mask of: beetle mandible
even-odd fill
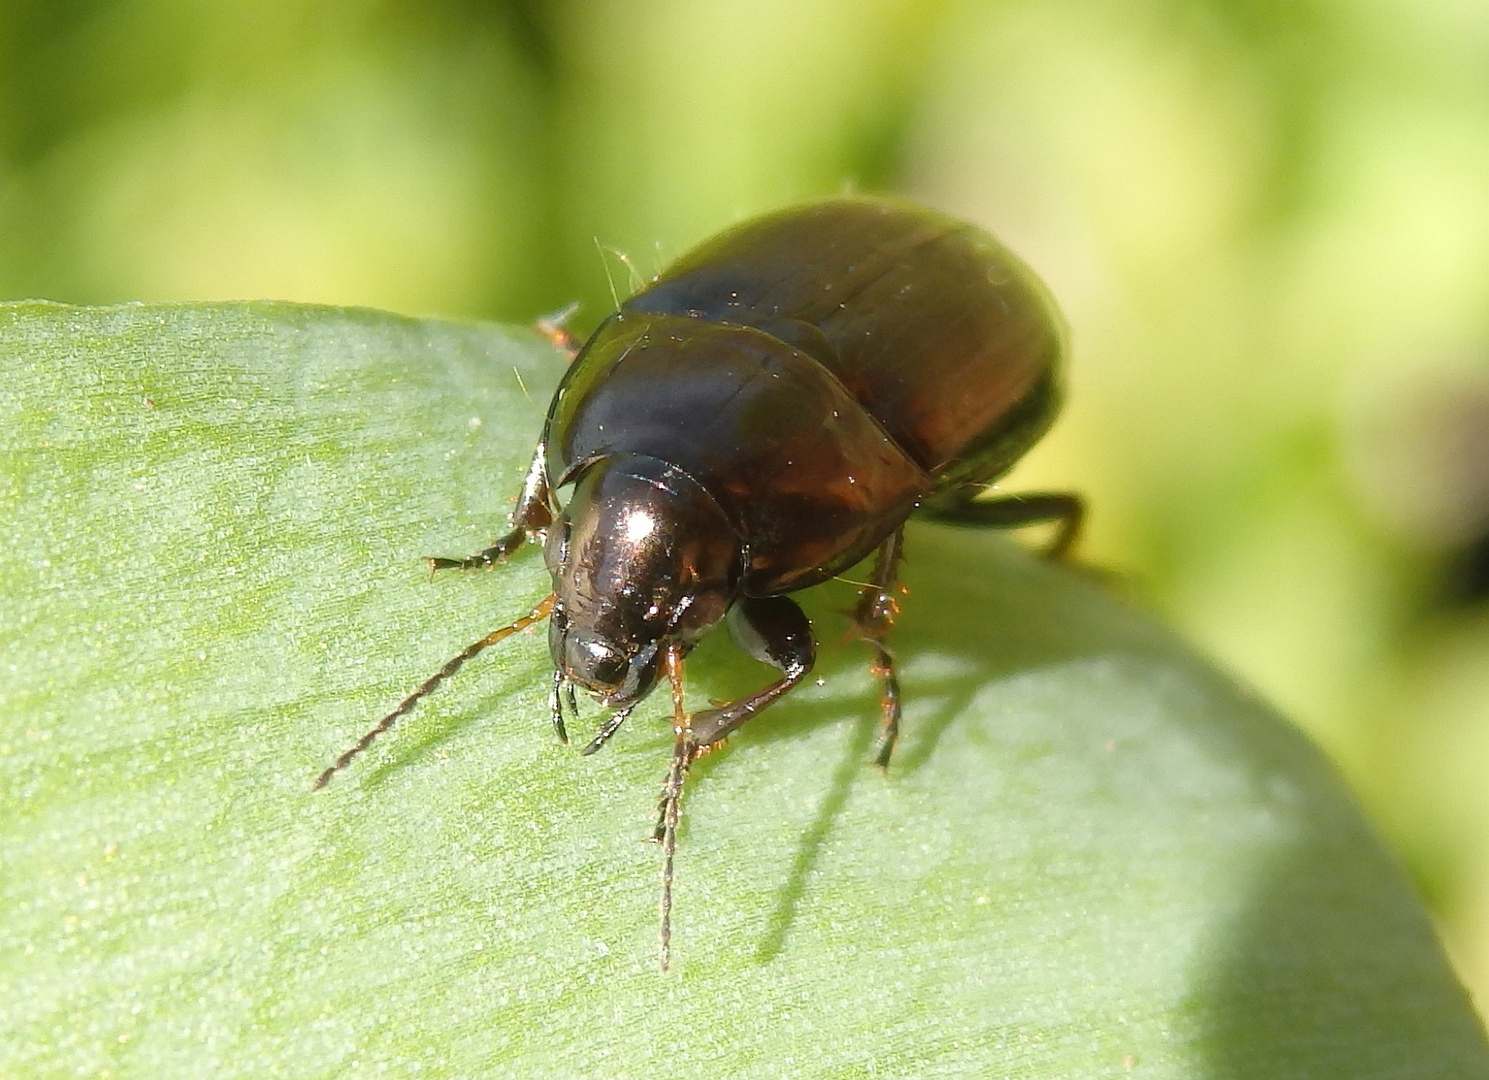
[[[542,541],[554,591],[528,615],[474,643],[432,676],[317,778],[317,789],[472,656],[547,616],[554,674],[550,692],[551,721],[563,742],[578,686],[614,711],[581,753],[600,749],[665,673],[673,685],[675,742],[653,839],[664,844],[660,962],[669,964],[672,871],[682,788],[690,763],[801,682],[815,664],[811,623],[790,595],[876,556],[853,618],[881,686],[882,716],[873,762],[888,765],[900,724],[900,694],[893,655],[883,641],[894,618],[904,522],[913,514],[949,523],[1001,527],[1056,522],[1050,556],[1069,551],[1084,515],[1080,497],[1060,492],[978,499],[1048,428],[1059,406],[1064,326],[1045,287],[1025,265],[982,230],[922,207],[880,198],[843,197],[792,207],[740,223],[687,253],[604,320],[578,351],[554,396],[507,536],[468,559],[430,559],[431,569],[492,567],[531,541]],[[738,647],[779,671],[781,677],[753,694],[688,716],[681,706],[682,660],[698,641],[725,619]]]

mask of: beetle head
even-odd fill
[[[684,472],[652,457],[622,455],[591,462],[580,474],[571,499],[549,528],[545,554],[557,597],[550,626],[550,649],[562,677],[595,693],[606,707],[624,708],[642,698],[658,680],[666,644],[677,641],[690,645],[722,619],[735,597],[743,562],[742,541],[711,495]]]

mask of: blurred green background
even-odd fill
[[[731,219],[794,199],[846,190],[899,191],[985,225],[1031,262],[1058,295],[1073,329],[1072,397],[1065,418],[1007,485],[1082,489],[1095,506],[1086,556],[1124,572],[1134,592],[1306,728],[1339,763],[1433,907],[1463,979],[1489,1002],[1489,73],[1489,7],[1480,0],[1007,0],[808,0],[398,4],[373,0],[0,0],[0,296],[74,301],[272,297],[524,322],[580,298],[585,327],[610,307],[607,267],[621,289]]]

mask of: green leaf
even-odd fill
[[[464,645],[525,612],[548,590],[540,556],[525,552],[500,572],[429,577],[418,557],[479,549],[502,529],[563,360],[532,333],[273,303],[71,309],[29,302],[0,308],[0,855],[0,1076],[9,1077],[552,1076],[1436,1077],[1489,1075],[1489,1048],[1417,902],[1333,772],[1296,731],[1078,573],[1037,563],[997,536],[912,525],[904,613],[893,640],[904,669],[905,737],[887,777],[865,764],[878,716],[864,648],[847,637],[852,585],[839,582],[805,597],[822,641],[821,676],[698,764],[685,803],[671,974],[657,971],[658,852],[647,835],[671,740],[660,696],[593,759],[556,745],[545,714],[549,666],[542,634],[523,634],[473,662],[328,787],[312,793],[313,777],[391,705]],[[761,685],[766,675],[715,634],[688,664],[694,703]]]

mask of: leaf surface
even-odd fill
[[[646,843],[671,741],[661,697],[637,713],[604,753],[582,760],[552,740],[545,638],[527,633],[480,657],[320,793],[310,781],[399,698],[470,641],[526,612],[548,589],[539,554],[526,551],[500,572],[428,577],[419,556],[475,551],[502,531],[563,360],[527,331],[280,304],[140,306],[87,310],[30,302],[0,307],[0,904],[0,1077],[608,1076],[1489,1077],[1489,1048],[1416,900],[1333,772],[1296,731],[1079,573],[1035,562],[999,536],[912,524],[904,613],[894,637],[907,704],[903,742],[887,777],[866,765],[878,714],[863,647],[846,639],[853,586],[837,582],[804,596],[822,642],[821,676],[698,764],[685,804],[671,975],[655,968],[659,852]],[[688,663],[694,705],[754,688],[768,677],[716,633]]]

